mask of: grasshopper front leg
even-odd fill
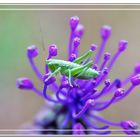
[[[89,61],[87,64],[80,66],[76,68],[71,69],[71,74],[74,78],[77,74],[79,74],[84,71],[82,70],[85,68],[87,68],[87,69],[91,67],[93,63],[92,61]]]
[[[68,80],[71,87],[72,87],[72,79],[71,74],[71,70],[69,68],[68,72],[69,72]]]
[[[52,77],[56,75],[61,71],[61,67],[60,67],[57,69],[52,73],[51,73],[45,81],[46,82],[47,81]]]

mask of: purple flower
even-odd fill
[[[126,120],[128,121],[123,121],[121,122],[121,126],[124,130],[125,133],[129,135],[136,134],[140,134],[140,131],[135,131],[138,129],[138,125],[134,122],[130,120]]]
[[[33,85],[32,81],[29,79],[25,77],[20,77],[22,78],[17,79],[16,86],[17,84],[17,88],[25,90],[26,88],[26,90],[30,90],[33,89],[34,86]]]
[[[140,73],[140,63],[136,63],[134,71],[136,73]]]
[[[120,52],[124,51],[127,47],[128,46],[128,42],[125,40],[121,40],[119,43],[119,48],[118,48]]]
[[[84,130],[85,130],[83,125],[80,123],[76,123],[75,125],[74,123],[73,130],[73,134],[76,135],[80,135],[83,134],[81,135],[85,134]]]
[[[72,34],[76,37],[82,38],[83,35],[85,30],[84,31],[84,26],[82,24],[78,24],[76,29],[74,30],[74,34]]]
[[[72,31],[74,31],[76,28],[78,24],[80,19],[79,18],[78,16],[73,16],[72,18],[71,16],[69,23],[70,21],[70,26]]]
[[[132,84],[135,86],[139,85],[140,83],[140,74],[136,74],[138,75],[133,76],[131,79]]]
[[[57,55],[57,46],[55,44],[51,44],[49,47],[49,58],[50,58]]]
[[[128,43],[126,40],[119,40],[118,48],[115,54],[111,56],[110,52],[105,52],[106,43],[110,36],[112,28],[106,25],[101,27],[100,34],[102,41],[97,53],[96,52],[95,60],[92,64],[91,69],[96,72],[96,77],[84,79],[71,75],[68,80],[68,76],[61,71],[59,71],[61,67],[64,68],[63,63],[59,66],[56,62],[53,67],[48,63],[52,63],[53,57],[57,56],[58,52],[58,47],[54,44],[49,46],[48,55],[45,66],[45,71],[43,74],[39,71],[34,62],[33,58],[37,56],[38,52],[37,48],[33,45],[27,48],[27,56],[29,60],[31,66],[33,70],[43,85],[43,89],[40,90],[35,87],[30,79],[26,78],[19,78],[17,81],[17,87],[20,89],[27,89],[31,90],[40,96],[45,100],[45,104],[43,109],[39,112],[33,121],[32,126],[36,128],[41,128],[37,134],[68,134],[81,135],[90,134],[103,135],[110,134],[111,132],[110,128],[115,126],[118,129],[122,129],[122,131],[129,135],[139,134],[138,130],[138,125],[134,122],[130,120],[129,121],[125,120],[118,122],[113,122],[109,120],[103,118],[98,112],[100,112],[107,109],[114,104],[121,101],[130,94],[132,90],[140,84],[140,63],[136,64],[134,69],[130,75],[126,79],[122,79],[116,78],[112,81],[109,80],[110,72],[118,57],[127,49]],[[71,30],[68,45],[68,58],[64,61],[70,61],[66,64],[74,64],[78,57],[78,52],[80,45],[81,40],[85,30],[83,25],[80,22],[79,17],[75,16],[70,18],[70,28]],[[89,53],[97,50],[97,46],[92,43],[89,47]],[[87,60],[82,60],[79,65],[80,66],[87,65],[91,61],[88,57]],[[56,80],[56,73],[61,72],[60,78]],[[126,83],[131,83],[129,88],[125,88]],[[52,95],[48,95],[48,90],[52,90]],[[108,94],[110,98],[103,100]],[[102,55],[104,57],[102,63],[101,61]],[[55,68],[59,69],[53,73]],[[105,124],[103,126],[99,125],[101,123]],[[68,68],[63,70],[69,70],[70,66]],[[89,72],[86,76],[88,77],[90,74]],[[79,75],[84,73],[78,73]],[[72,83],[69,82],[71,79]],[[84,72],[87,70],[86,68]]]
[[[110,37],[111,33],[111,27],[107,25],[106,25],[102,26],[100,33],[102,38],[102,39],[106,40]]]
[[[36,57],[38,54],[38,50],[35,45],[31,45],[33,46],[29,46],[27,49],[27,55],[32,58]]]

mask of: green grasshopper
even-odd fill
[[[83,80],[94,78],[98,76],[99,75],[98,71],[95,70],[90,67],[93,65],[93,61],[88,61],[91,57],[93,53],[92,49],[91,51],[90,49],[89,51],[85,53],[85,54],[80,57],[79,57],[72,62],[56,59],[50,59],[46,60],[46,65],[47,63],[48,67],[51,71],[51,72],[48,77],[45,81],[49,80],[52,77],[56,75],[60,72],[63,76],[64,75],[68,77],[68,80],[71,87],[72,85],[72,77],[74,78],[83,79]],[[83,63],[86,62],[88,63]]]

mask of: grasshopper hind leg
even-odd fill
[[[82,72],[83,74],[83,70],[84,72],[92,65],[92,61],[88,62],[87,64],[80,66],[76,68],[66,70],[65,73],[67,76],[68,74],[68,79],[70,86],[74,86],[72,85],[79,86],[76,84],[74,84],[74,79],[78,78],[78,77]]]
[[[93,62],[91,61],[87,62],[87,63],[83,65],[83,69],[80,73],[75,76],[76,77],[78,78],[80,76],[84,73],[92,66]]]
[[[68,80],[70,87],[74,87],[73,86],[77,87],[78,85],[74,82],[76,79],[76,78],[72,76],[72,72],[69,68],[69,70],[67,70]]]
[[[94,51],[90,50],[83,55],[74,60],[73,62],[79,64],[88,62],[91,57],[92,57],[93,53],[93,52]]]

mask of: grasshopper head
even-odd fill
[[[58,67],[58,66],[54,59],[48,59],[50,60],[46,60],[46,65],[47,63],[48,67],[51,71],[52,72],[54,72]]]

